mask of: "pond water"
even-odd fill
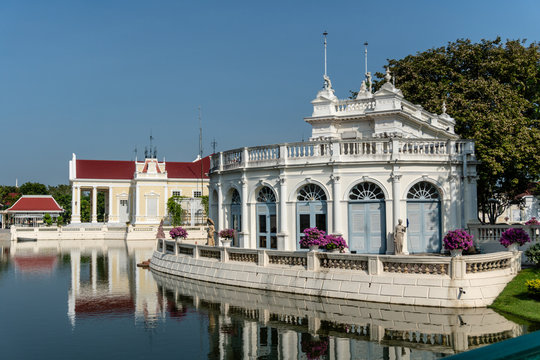
[[[137,263],[150,258],[154,242],[127,245],[123,242],[64,241],[57,242],[6,244],[0,248],[0,353],[4,359],[74,359],[117,358],[142,359],[163,357],[178,359],[318,359],[436,359],[521,335],[527,331],[525,327],[509,320],[489,309],[475,309],[461,310],[381,304],[311,297],[236,288],[173,277],[137,267]]]

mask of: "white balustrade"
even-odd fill
[[[340,113],[346,112],[345,113],[351,112],[358,113],[363,113],[367,110],[373,110],[376,104],[374,99],[365,99],[361,100],[342,100],[338,102],[335,106],[335,112]]]
[[[418,160],[425,158],[437,158],[441,160],[460,160],[465,153],[474,154],[474,145],[470,140],[449,141],[394,138],[385,138],[373,140],[343,140],[299,142],[276,145],[261,146],[232,150],[218,154],[212,155],[210,171],[230,170],[242,167],[252,167],[267,166],[269,162],[283,164],[307,161],[311,163],[325,163],[331,159],[335,161],[371,161],[375,160],[386,161],[396,158]]]

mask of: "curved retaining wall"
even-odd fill
[[[490,254],[466,256],[455,258],[439,256],[333,254],[320,252],[294,252],[201,246],[176,243],[172,241],[159,240],[149,266],[156,271],[198,280],[235,286],[316,296],[398,304],[460,308],[489,306],[520,269],[520,253],[504,252]]]

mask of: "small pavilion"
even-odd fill
[[[19,226],[29,226],[33,227],[38,226],[43,223],[43,216],[48,213],[54,221],[64,212],[63,208],[59,206],[55,199],[50,195],[23,195],[8,209],[4,211],[2,225],[4,228],[7,224]]]

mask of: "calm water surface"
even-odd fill
[[[5,359],[145,359],[163,357],[169,359],[387,359],[435,359],[520,335],[526,332],[525,328],[488,309],[456,310],[355,302],[242,289],[181,279],[139,268],[136,264],[151,257],[153,242],[128,246],[122,242],[63,241],[59,242],[7,244],[0,248],[0,356]]]

